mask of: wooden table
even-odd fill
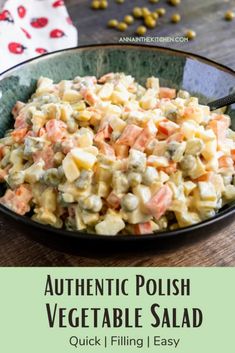
[[[211,236],[204,234],[194,237],[187,237],[161,244],[157,243],[150,246],[141,246],[132,250],[122,249],[100,249],[82,248],[79,244],[73,245],[63,242],[59,244],[55,241],[49,244],[36,239],[32,231],[23,232],[0,215],[0,266],[7,266],[235,266],[235,223],[230,223],[221,230],[215,229]],[[223,13],[230,8],[235,8],[235,1],[207,0],[184,0],[178,9],[165,5],[166,1],[161,0],[158,6],[163,5],[167,7],[167,15],[159,21],[160,25],[154,30],[147,32],[151,36],[178,36],[184,34],[185,30],[189,28],[194,29],[197,33],[196,40],[183,44],[172,43],[163,45],[203,55],[235,69],[234,49],[235,43],[235,21],[227,22],[223,20]],[[120,36],[132,36],[136,25],[131,26],[129,30],[123,34],[106,28],[105,23],[111,18],[122,19],[123,15],[128,13],[134,5],[143,5],[144,0],[126,0],[125,5],[119,5],[110,0],[109,10],[103,11],[92,11],[88,5],[91,1],[83,0],[66,0],[72,18],[79,31],[79,45],[107,42],[118,42]],[[182,14],[182,22],[176,25],[169,23],[170,14],[177,11]],[[152,8],[158,7],[150,5],[146,1],[146,5]]]

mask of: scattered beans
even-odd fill
[[[127,15],[124,17],[124,21],[127,25],[131,25],[134,21],[134,20],[133,16],[129,15]]]
[[[181,18],[180,14],[175,13],[175,15],[174,13],[171,17],[171,21],[172,23],[176,23],[180,22]]]
[[[181,0],[168,0],[168,3],[173,6],[176,6],[180,4],[181,2]]]
[[[192,30],[188,30],[185,35],[186,35],[186,37],[190,40],[192,40],[196,38],[196,32]]]
[[[93,2],[92,0],[91,7],[94,9],[99,9],[100,7],[100,1],[98,0],[94,0]]]
[[[142,11],[140,7],[134,7],[133,12],[133,16],[136,18],[141,18],[142,16]]]
[[[137,34],[140,36],[142,36],[146,33],[147,29],[145,26],[139,26],[136,31],[136,35]]]
[[[108,25],[109,28],[116,28],[118,25],[118,21],[116,19],[112,19],[110,20],[109,20],[107,25]]]
[[[108,6],[108,1],[104,0],[103,0],[101,1],[100,2],[100,9],[106,9]]]
[[[154,19],[153,18],[151,15],[149,15],[145,17],[144,22],[146,26],[147,27],[151,29],[153,29],[156,25],[156,20]]]
[[[164,16],[166,13],[166,12],[165,8],[158,8],[156,11],[159,16],[160,17]]]
[[[234,19],[235,15],[233,11],[229,10],[227,11],[226,11],[224,16],[225,20],[230,21],[232,21]]]
[[[120,22],[119,24],[118,22],[117,29],[120,31],[125,31],[127,28],[128,27],[126,23],[124,22]]]

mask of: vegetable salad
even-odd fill
[[[91,232],[103,235],[132,234],[138,235],[189,226],[214,216],[221,207],[235,199],[234,163],[235,159],[235,132],[230,129],[230,116],[220,113],[210,112],[209,107],[198,103],[198,99],[190,96],[188,92],[160,86],[158,78],[152,77],[148,78],[145,87],[137,83],[134,78],[123,73],[109,73],[99,78],[88,76],[54,83],[50,78],[41,77],[38,81],[37,88],[28,103],[17,102],[12,112],[14,117],[14,129],[8,131],[0,141],[0,179],[7,187],[5,194],[0,199],[2,205],[21,215],[28,214],[34,221],[60,228],[64,227],[70,230]]]

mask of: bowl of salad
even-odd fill
[[[207,102],[233,92],[235,75],[232,70],[202,58],[174,50],[146,46],[116,45],[107,44],[82,47],[57,52],[34,59],[6,71],[0,78],[0,211],[18,222],[43,232],[49,232],[84,239],[120,240],[155,239],[186,233],[198,232],[202,228],[210,227],[212,223],[221,222],[234,214],[235,192],[235,134],[233,125],[234,107],[213,111],[208,107]]]

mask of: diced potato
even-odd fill
[[[195,179],[199,177],[204,174],[205,174],[206,170],[204,165],[199,157],[197,157],[196,160],[195,167],[194,165],[193,169],[188,172],[188,173],[192,179]]]
[[[147,165],[152,166],[154,166],[156,168],[161,167],[165,167],[169,166],[169,162],[168,158],[161,156],[150,155],[147,159]]]
[[[39,129],[43,127],[47,121],[47,116],[44,112],[37,110],[33,113],[33,115],[31,120],[32,124],[32,128],[35,133],[36,133],[40,130]]]
[[[63,193],[63,198],[64,202],[69,203],[73,203],[75,200],[74,195],[73,195],[69,193]]]
[[[225,188],[225,190],[223,194],[223,195],[227,201],[231,201],[235,200],[235,186],[233,185],[227,185]]]
[[[96,180],[100,182],[101,181],[106,183],[107,185],[111,183],[112,176],[112,172],[109,168],[105,168],[99,165],[98,164],[97,168],[95,176],[96,176]]]
[[[156,93],[155,90],[151,89],[148,89],[144,95],[139,102],[141,107],[146,110],[153,109],[156,107],[157,103]]]
[[[101,88],[99,91],[98,95],[101,99],[106,100],[108,100],[112,94],[114,88],[114,84],[112,83],[105,83]]]
[[[84,151],[94,155],[95,156],[97,156],[99,152],[97,147],[93,146],[88,146],[90,147],[84,147],[83,149]]]
[[[42,207],[43,208],[47,210],[52,213],[56,211],[57,203],[57,196],[55,191],[52,187],[48,187],[48,188],[44,190],[41,196],[41,201],[40,203]]]
[[[190,181],[185,181],[183,185],[184,185],[184,191],[186,195],[186,196],[190,195],[191,192],[195,189],[197,185],[194,183]]]
[[[84,224],[88,225],[92,225],[96,224],[99,220],[99,213],[95,213],[84,210],[83,210],[81,214],[82,220],[84,223]]]
[[[39,223],[43,224],[47,224],[57,228],[61,228],[63,224],[62,220],[60,219],[54,214],[46,209],[41,208],[37,210],[35,210],[35,214],[32,217],[33,220]]]
[[[202,139],[204,142],[211,141],[215,140],[216,138],[215,134],[212,129],[205,130],[204,128],[200,126],[200,127],[196,132],[195,136]]]
[[[126,212],[125,215],[127,219],[128,223],[133,224],[143,223],[149,221],[151,219],[151,215],[148,215],[141,210],[141,207],[138,207],[138,208],[131,212]]]
[[[62,98],[63,101],[73,103],[79,101],[81,99],[81,95],[78,91],[70,89],[71,90],[66,90],[63,95]]]
[[[71,154],[74,160],[79,168],[90,169],[93,167],[96,161],[96,157],[91,153],[89,153],[80,148],[75,148],[71,150]]]
[[[68,181],[71,182],[75,181],[79,176],[80,174],[80,172],[76,163],[75,162],[73,157],[71,153],[68,153],[66,157],[63,160],[62,164],[65,175]]]
[[[108,214],[102,222],[98,223],[95,227],[96,232],[97,234],[106,235],[117,235],[123,228],[124,230],[125,225],[124,221],[122,219],[119,215],[112,215]]]
[[[151,77],[147,79],[146,86],[147,88],[151,88],[155,90],[156,90],[157,94],[159,91],[159,79],[155,77]]]
[[[89,147],[91,147],[93,143],[93,139],[91,135],[92,134],[86,133],[79,135],[78,144],[80,148]]]
[[[76,229],[78,230],[82,230],[86,228],[86,226],[83,221],[82,219],[81,210],[79,206],[77,206],[73,209],[75,210],[75,215]]]
[[[110,189],[106,182],[102,181],[99,181],[97,185],[97,195],[103,198],[107,198],[109,194],[110,190]]]
[[[207,141],[204,146],[204,147],[201,152],[203,157],[207,160],[209,160],[214,157],[217,151],[217,144],[216,140],[210,140],[212,141]]]
[[[218,172],[219,168],[219,165],[218,160],[216,156],[214,156],[214,157],[207,161],[206,166],[205,164],[206,170],[211,171]]]
[[[76,118],[78,120],[82,122],[86,122],[90,120],[92,116],[92,112],[87,110],[82,110],[84,111],[80,111]]]
[[[184,136],[189,140],[193,138],[194,138],[198,128],[197,124],[193,121],[187,121],[182,123],[181,129],[180,129]]]
[[[40,161],[36,162],[33,164],[28,168],[24,170],[24,180],[29,183],[35,183],[40,180],[44,173],[44,169],[45,163],[43,160],[38,160]]]
[[[203,149],[204,145],[202,140],[197,138],[193,138],[189,140],[188,140],[186,144],[186,146],[185,153],[187,154],[196,155],[200,154]]]
[[[113,104],[124,104],[128,101],[130,96],[128,91],[127,90],[119,91],[115,89],[112,94],[111,96],[111,100]]]
[[[170,178],[168,174],[163,171],[160,171],[159,174],[159,181],[163,183],[167,182]]]
[[[214,186],[211,182],[198,182],[199,192],[200,198],[204,201],[215,201],[217,199],[216,190]]]
[[[117,117],[114,118],[110,120],[110,125],[114,131],[120,132],[121,133],[123,131],[127,124],[126,123],[126,122],[121,119]]]
[[[150,200],[151,196],[151,191],[149,187],[144,185],[139,185],[134,188],[133,187],[133,192],[138,198],[140,202],[140,206],[143,207],[144,207],[145,203],[146,203]]]
[[[175,215],[180,227],[186,227],[197,223],[201,221],[201,220],[198,214],[194,212],[179,212],[175,211]]]
[[[36,94],[38,94],[38,95],[48,91],[52,86],[53,84],[53,80],[50,79],[46,77],[40,77],[37,83],[37,87]]]

